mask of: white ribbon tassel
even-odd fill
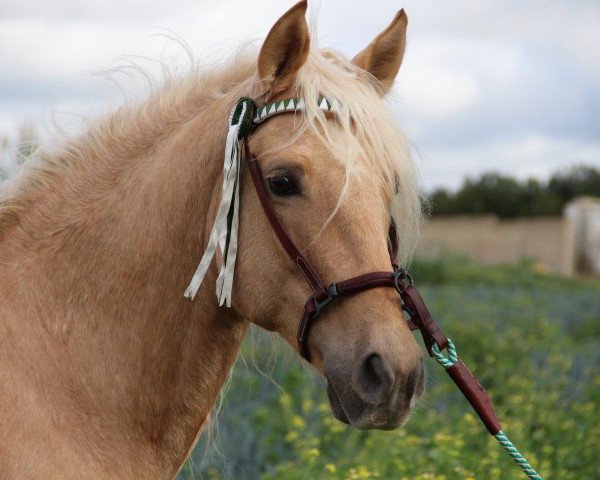
[[[246,114],[247,106],[244,102],[236,125],[231,125],[231,119],[226,143],[223,173],[222,198],[215,220],[206,249],[198,267],[184,295],[188,298],[193,300],[207,272],[218,246],[222,252],[223,260],[216,283],[216,293],[220,305],[226,304],[227,307],[231,307],[232,288],[237,250],[239,219],[239,189],[241,154],[241,143],[239,139],[239,132]],[[227,242],[228,234],[228,217],[233,205],[231,226],[229,233],[229,242]]]

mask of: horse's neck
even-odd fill
[[[237,353],[246,325],[233,313],[216,307],[213,270],[193,303],[182,296],[201,254],[214,212],[225,134],[214,130],[214,124],[226,124],[224,105],[207,106],[206,111],[185,121],[180,128],[145,149],[148,153],[134,158],[102,157],[102,153],[88,152],[90,158],[83,158],[45,186],[41,185],[35,202],[22,213],[18,223],[0,242],[14,257],[0,263],[1,333],[12,332],[13,344],[0,348],[0,368],[13,372],[12,378],[22,378],[36,408],[48,408],[33,415],[37,424],[57,413],[62,420],[48,425],[65,443],[69,437],[105,453],[104,464],[115,446],[136,465],[150,465],[164,473],[178,466],[210,410]],[[139,458],[146,453],[157,458]],[[19,358],[18,364],[7,359]]]

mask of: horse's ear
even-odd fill
[[[388,27],[382,32],[362,51],[355,56],[352,62],[359,67],[367,71],[377,80],[378,86],[382,94],[388,93],[392,85],[401,65],[404,54],[406,43],[406,32],[408,21],[405,11],[402,9],[396,15],[394,19]]]
[[[307,6],[307,0],[302,0],[284,14],[273,26],[261,48],[258,59],[258,73],[260,80],[267,86],[268,97],[272,98],[286,90],[292,85],[295,75],[307,59],[310,47],[310,37],[305,17]]]

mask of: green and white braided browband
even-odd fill
[[[231,306],[234,271],[238,248],[237,244],[239,224],[239,193],[241,162],[243,151],[240,144],[246,139],[253,125],[258,125],[275,114],[306,110],[305,98],[290,98],[276,101],[257,108],[252,98],[240,98],[233,107],[229,118],[223,169],[223,180],[221,200],[205,251],[196,271],[184,295],[190,299],[194,298],[208,270],[218,248],[221,252],[223,257],[216,283],[216,292],[219,305]],[[338,108],[338,104],[323,97],[317,97],[316,102],[318,109],[333,112]]]
[[[279,113],[298,111],[305,110],[306,107],[305,98],[289,98],[270,103],[256,109],[253,120],[253,124],[259,124],[263,122],[267,119]],[[318,97],[317,102],[316,101],[318,108],[327,111],[336,111],[338,108],[338,103],[323,97]]]

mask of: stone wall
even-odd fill
[[[573,222],[565,217],[538,217],[508,220],[503,220],[491,215],[487,216],[437,216],[430,219],[424,226],[417,254],[428,256],[435,256],[449,251],[468,255],[476,261],[483,264],[513,263],[525,258],[535,258],[543,268],[569,276],[573,275],[575,264],[575,247]]]

